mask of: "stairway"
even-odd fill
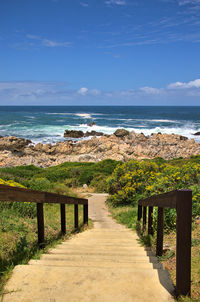
[[[6,289],[9,293],[4,295],[3,302],[72,302],[139,302],[173,301],[169,292],[174,291],[168,275],[151,251],[145,250],[139,244],[137,235],[131,231],[113,221],[109,216],[105,204],[106,194],[93,194],[89,199],[89,216],[94,220],[94,228],[78,234],[49,251],[48,254],[43,254],[40,260],[31,260],[28,265],[19,265],[15,268],[12,276],[7,285]]]

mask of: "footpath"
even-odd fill
[[[19,265],[15,267],[11,279],[9,280],[5,289],[8,293],[4,295],[3,302],[155,302],[174,301],[170,294],[173,289],[169,276],[152,252],[143,248],[139,244],[137,234],[117,223],[110,217],[105,203],[106,199],[106,194],[92,194],[89,198],[89,217],[94,221],[94,228],[78,234],[66,241],[49,250],[48,254],[43,254],[39,260],[32,260],[26,265]]]

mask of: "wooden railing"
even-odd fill
[[[61,233],[66,235],[66,217],[65,204],[74,204],[74,226],[76,230],[78,227],[78,205],[83,205],[83,223],[88,225],[88,200],[81,198],[70,197],[53,193],[39,191],[21,188],[4,185],[0,185],[0,201],[7,202],[28,202],[37,204],[37,215],[38,237],[38,243],[40,247],[43,247],[45,242],[44,231],[44,220],[43,203],[60,204],[61,222]]]
[[[138,222],[143,218],[143,229],[146,229],[146,223],[147,207],[148,209],[148,234],[153,235],[153,215],[153,207],[158,207],[157,229],[156,255],[161,257],[163,250],[163,238],[164,216],[164,208],[175,208],[177,213],[176,232],[176,295],[190,295],[191,287],[191,228],[192,206],[192,190],[176,190],[170,192],[150,197],[139,201],[138,204]]]

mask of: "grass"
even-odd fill
[[[125,206],[113,207],[112,203],[108,202],[108,207],[110,212],[112,216],[118,223],[125,224],[128,228],[136,230],[137,214],[137,207],[127,206]]]
[[[37,224],[36,217],[31,218],[27,216],[26,217],[22,216],[12,208],[5,208],[1,210],[0,225],[0,295],[4,294],[4,286],[8,279],[15,265],[20,264],[26,264],[31,259],[38,259],[42,253],[46,253],[49,248],[70,237],[75,232],[74,227],[74,209],[73,205],[66,205],[66,218],[67,232],[65,236],[62,236],[60,230],[60,206],[56,204],[44,204],[45,234],[45,249],[39,249],[37,243]],[[79,223],[80,227],[78,231],[83,229],[82,221],[83,206],[79,206]],[[91,226],[91,221],[89,221],[89,226]]]
[[[195,302],[200,301],[200,225],[195,223],[193,225],[192,237],[191,262],[191,298],[187,297],[181,297],[177,300],[182,302],[193,301]],[[165,268],[169,271],[173,282],[175,285],[176,277],[176,235],[174,232],[167,234],[165,234],[164,239],[164,246],[167,246],[164,257],[160,258],[160,260],[163,264]],[[171,257],[166,257],[170,255],[171,253]]]

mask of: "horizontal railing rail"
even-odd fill
[[[156,256],[162,256],[163,250],[163,239],[164,217],[164,208],[172,208],[176,209],[177,216],[176,227],[176,295],[190,295],[191,289],[191,234],[192,212],[192,191],[187,189],[185,190],[177,190],[149,197],[145,199],[139,200],[138,205],[138,223],[143,217],[143,230],[147,229],[146,228],[146,224],[147,208],[148,210],[148,234],[153,236],[153,207],[158,207],[157,227]]]
[[[74,205],[74,226],[76,230],[78,227],[78,205],[83,205],[83,223],[88,225],[88,200],[86,199],[73,197],[52,193],[33,190],[23,188],[15,187],[4,185],[0,185],[0,202],[28,202],[37,204],[37,216],[38,238],[38,243],[40,247],[43,247],[45,242],[44,231],[44,215],[43,204],[46,203],[56,204],[60,204],[61,224],[61,232],[63,235],[66,234],[66,213],[65,204]]]

